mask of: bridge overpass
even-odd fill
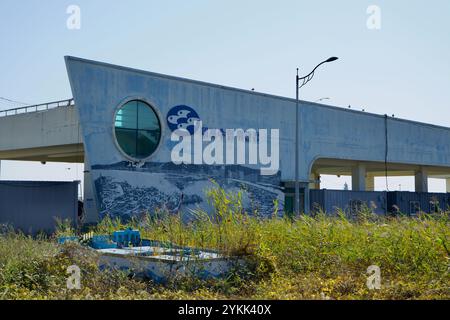
[[[5,110],[0,110],[0,160],[51,162],[78,163],[84,163],[84,148],[78,115],[73,98],[59,101]],[[387,168],[381,163],[355,163],[354,161],[334,159],[322,159],[317,161],[312,169],[311,182],[311,188],[320,188],[320,174],[333,175],[347,175],[353,178],[353,189],[359,189],[358,185],[364,184],[367,191],[373,191],[374,177],[384,177],[386,173],[390,176],[416,176],[416,188],[426,191],[427,187],[419,184],[426,184],[421,177],[424,167],[405,164],[387,164]],[[427,166],[425,170],[425,177],[447,179],[447,192],[450,192],[450,168]],[[361,166],[365,176],[361,177]],[[359,182],[365,177],[365,183]]]
[[[85,163],[85,154],[78,113],[73,99],[66,100],[0,111],[0,160],[51,162],[78,163]],[[394,176],[415,176],[415,191],[428,192],[427,182],[428,178],[435,178],[446,179],[447,187],[447,192],[450,192],[450,167],[393,163],[366,162],[336,159],[318,159],[311,168],[310,189],[320,189],[320,175],[347,175],[352,176],[352,189],[356,191],[373,191],[375,177]],[[86,222],[94,222],[98,219],[92,182],[90,181],[89,168],[85,167],[84,182],[84,194],[86,214]],[[284,185],[289,189],[289,185]]]
[[[0,160],[13,160],[28,161],[51,162],[84,163],[84,152],[79,122],[73,99],[60,101],[0,111]]]
[[[6,110],[0,110],[0,160],[25,161],[36,161],[44,163],[51,162],[76,163],[84,163],[84,150],[78,115],[76,111],[73,99],[66,100]],[[84,176],[83,194],[85,213],[85,222],[95,222],[97,218],[97,213],[95,209],[95,201],[89,175],[85,171]]]

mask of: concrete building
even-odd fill
[[[294,179],[295,100],[286,98],[143,71],[66,56],[66,64],[74,100],[52,105],[0,113],[0,160],[26,160],[54,162],[85,162],[85,207],[88,221],[95,221],[106,215],[128,217],[157,210],[182,211],[187,213],[198,208],[208,208],[205,191],[213,185],[212,179],[228,190],[244,190],[245,206],[265,214],[273,214],[275,198],[279,201],[281,210],[292,203]],[[308,212],[310,208],[310,189],[320,189],[320,174],[352,175],[353,192],[374,191],[374,177],[393,176],[414,176],[416,191],[426,193],[428,189],[427,181],[429,177],[447,179],[447,192],[450,192],[450,129],[438,126],[303,101],[300,105],[300,158],[299,162],[303,209]],[[271,175],[260,174],[265,165],[248,161],[244,164],[232,162],[209,164],[174,164],[172,153],[178,142],[170,138],[178,128],[183,128],[193,135],[194,122],[201,120],[204,128],[217,129],[223,133],[228,129],[279,129],[279,171]],[[251,140],[245,140],[245,148],[250,148]]]

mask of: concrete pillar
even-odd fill
[[[415,191],[418,192],[428,192],[428,175],[425,169],[423,168],[420,169],[420,170],[415,173]]]
[[[449,193],[450,193],[450,178],[447,178],[446,181],[446,192]]]
[[[310,181],[309,188],[312,189],[320,189],[320,175],[316,173],[312,173],[310,176]]]
[[[366,191],[366,169],[365,165],[361,164],[358,164],[358,165],[352,168],[352,190],[355,191]]]
[[[321,178],[320,174],[317,174],[316,177],[315,189],[320,190],[321,186]]]
[[[375,177],[371,175],[367,175],[366,178],[365,182],[366,184],[366,191],[375,191]]]

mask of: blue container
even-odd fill
[[[108,249],[117,248],[117,244],[111,241],[111,237],[106,235],[94,235],[91,241],[91,247],[95,249]]]
[[[67,242],[77,242],[77,243],[79,242],[79,238],[75,236],[70,236],[68,237],[59,237],[57,240],[58,244],[63,244]]]
[[[136,247],[141,245],[141,240],[140,233],[138,230],[126,229],[128,230],[118,231],[114,232],[112,236],[112,240],[116,243],[118,247],[127,247],[132,246]]]
[[[364,207],[369,208],[373,213],[381,215],[386,214],[386,196],[387,198],[386,192],[376,192],[372,191],[366,192],[360,191],[332,190],[322,189],[320,190],[310,190],[310,194],[311,212],[316,213],[320,211],[323,211],[328,214],[332,215],[336,215],[339,209],[346,213],[349,216],[354,216]]]
[[[388,207],[390,212],[404,214],[410,216],[415,216],[421,212],[430,213],[436,213],[442,211],[448,210],[450,203],[450,194],[444,193],[430,193],[408,192],[388,192]]]

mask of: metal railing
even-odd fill
[[[4,110],[0,110],[0,117],[4,117],[11,116],[28,113],[43,111],[60,107],[67,107],[74,106],[74,100],[72,99],[68,99],[66,100],[58,101],[41,104],[22,107],[12,109]]]

